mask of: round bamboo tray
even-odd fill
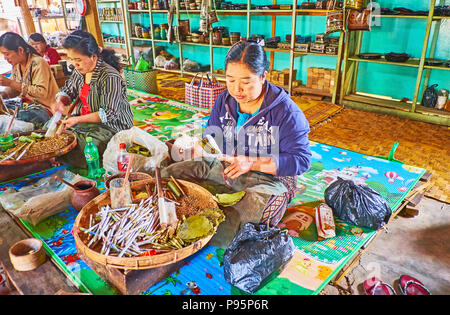
[[[46,256],[45,251],[41,240],[33,238],[28,239],[22,240],[16,243],[10,248],[9,253],[10,259],[13,266],[16,270],[21,271],[29,271],[35,269],[46,261]]]
[[[50,153],[43,154],[25,159],[20,159],[19,161],[13,160],[7,160],[0,163],[0,166],[21,165],[31,163],[48,160],[54,157],[57,157],[66,154],[76,147],[77,141],[75,134],[72,132],[67,130],[62,133],[68,134],[73,138],[70,144],[63,148]],[[24,136],[28,136],[33,132],[22,132],[24,133],[15,134],[14,137]],[[41,130],[36,130],[35,133],[45,134],[45,131]]]
[[[137,257],[119,257],[101,254],[87,246],[88,238],[86,234],[80,230],[80,227],[84,228],[88,228],[90,215],[94,215],[102,207],[110,204],[109,190],[92,200],[82,208],[75,221],[73,231],[77,252],[95,262],[107,267],[122,269],[138,270],[155,268],[174,263],[184,259],[192,255],[202,248],[209,242],[213,235],[204,238],[186,247],[151,256]],[[202,187],[193,183],[176,179],[182,188],[189,197],[189,201],[178,200],[182,206],[185,201],[187,205],[191,205],[193,209],[198,208],[196,212],[200,211],[207,208],[218,208],[217,204],[213,199],[211,193]],[[152,178],[129,183],[132,191],[139,192],[146,192],[146,185],[155,186],[155,178]],[[170,179],[162,179],[163,184],[167,183]],[[179,213],[177,206],[177,215]]]

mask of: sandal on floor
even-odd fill
[[[431,295],[430,291],[418,280],[412,277],[406,275],[402,275],[399,280],[399,288],[402,294],[405,295]]]
[[[364,281],[364,288],[367,295],[396,295],[396,293],[392,286],[387,283],[386,283],[375,277],[370,278]]]

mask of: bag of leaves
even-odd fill
[[[368,186],[355,184],[352,180],[346,180],[339,178],[329,185],[325,191],[325,198],[326,204],[332,208],[334,215],[342,220],[351,224],[377,230],[387,223],[392,213],[392,211],[387,202],[381,195]]]
[[[241,230],[237,233],[224,253],[224,276],[226,281],[232,285],[250,294],[255,292],[261,285],[264,280],[293,257],[295,249],[293,242],[290,236],[276,227],[267,228],[266,224],[255,224],[249,222],[244,225]]]

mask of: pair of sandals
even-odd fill
[[[402,295],[431,295],[430,291],[424,286],[422,282],[412,277],[406,275],[402,275],[399,279],[399,284],[398,282],[399,289]],[[393,287],[387,283],[384,282],[376,277],[373,277],[364,281],[364,288],[367,295],[397,295]]]

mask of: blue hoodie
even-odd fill
[[[213,136],[222,152],[227,155],[268,156],[273,157],[277,167],[277,176],[294,176],[302,174],[309,169],[311,161],[311,153],[309,145],[308,134],[310,130],[309,124],[300,108],[292,100],[287,91],[266,81],[265,94],[260,110],[253,116],[237,131],[236,126],[237,116],[237,103],[227,90],[219,95],[211,112],[204,135],[209,134]]]

